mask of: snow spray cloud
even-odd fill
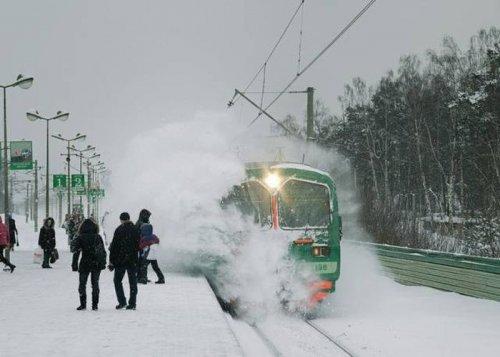
[[[249,302],[265,305],[265,309],[278,309],[282,285],[293,286],[293,266],[287,255],[289,242],[281,232],[263,232],[234,209],[222,210],[220,203],[221,198],[226,195],[233,185],[240,183],[245,177],[244,161],[231,145],[246,128],[240,128],[231,117],[200,114],[193,119],[168,123],[161,127],[138,134],[119,158],[111,173],[107,211],[111,212],[109,222],[114,221],[121,211],[129,211],[134,218],[143,207],[152,212],[152,224],[161,241],[161,264],[167,264],[169,270],[204,274],[213,279],[222,297],[228,300],[237,299],[244,305]],[[295,292],[302,291],[296,287]]]
[[[179,269],[193,267],[195,258],[204,251],[214,256],[226,256],[228,247],[210,234],[217,231],[224,232],[233,229],[224,225],[233,222],[237,226],[239,222],[224,220],[219,209],[220,198],[227,192],[228,188],[242,179],[244,175],[244,167],[229,149],[228,142],[230,133],[237,130],[228,118],[218,118],[205,114],[200,114],[193,120],[171,122],[162,127],[140,133],[134,138],[114,169],[111,176],[110,208],[114,210],[129,210],[133,217],[137,217],[139,210],[145,207],[152,212],[152,221],[156,234],[160,237],[162,249],[165,253],[169,253],[169,261],[174,268]],[[185,254],[192,254],[193,262]],[[112,214],[118,216],[118,211]]]
[[[307,298],[308,292],[302,281],[312,278],[311,273],[306,271],[299,277],[295,274],[294,263],[288,259],[288,246],[294,238],[282,232],[262,231],[252,223],[247,221],[235,210],[221,210],[220,200],[234,184],[241,182],[245,178],[244,161],[274,161],[278,158],[288,161],[305,163],[332,173],[337,182],[350,183],[349,163],[338,155],[302,141],[283,138],[250,137],[244,128],[240,128],[232,118],[222,115],[199,114],[193,119],[167,123],[161,127],[138,134],[116,162],[110,178],[108,209],[111,213],[110,222],[122,211],[129,211],[134,218],[143,207],[152,211],[152,221],[156,234],[160,237],[162,250],[161,263],[166,264],[170,270],[204,274],[213,279],[222,297],[227,300],[237,299],[243,307],[252,305],[253,318],[279,310],[281,298],[299,301]],[[354,189],[340,190],[340,208],[356,210],[351,203]]]

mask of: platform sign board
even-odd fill
[[[84,188],[77,188],[75,192],[76,195],[83,196],[87,194],[87,190]]]
[[[53,188],[56,189],[62,189],[67,187],[67,176],[63,174],[57,174],[53,175]]]
[[[71,175],[71,184],[72,188],[77,188],[77,189],[86,187],[85,186],[85,176],[82,174],[75,174]]]
[[[29,170],[33,169],[33,160],[32,141],[10,141],[10,170]]]
[[[98,189],[94,188],[96,189],[90,189],[89,194],[92,197],[101,198],[105,197],[105,190],[103,189]]]

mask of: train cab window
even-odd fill
[[[279,201],[279,221],[280,227],[292,229],[297,228],[305,228],[309,227],[313,228],[326,227],[330,222],[330,199],[328,187],[322,185],[304,181],[294,180],[290,180],[280,189],[278,203]]]
[[[229,205],[233,205],[244,215],[253,217],[254,222],[264,227],[271,227],[272,223],[271,212],[271,196],[267,189],[257,182],[251,181],[233,187],[233,188],[226,198],[223,199],[223,206]]]

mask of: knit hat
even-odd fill
[[[119,219],[122,221],[126,221],[130,220],[130,217],[129,213],[125,212],[124,212],[120,214]]]

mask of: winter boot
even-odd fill
[[[98,299],[93,298],[92,306],[92,310],[95,311],[99,310],[98,309]]]
[[[125,308],[127,305],[125,304],[119,304],[114,307],[118,310]]]
[[[80,306],[78,307],[77,308],[78,311],[82,310],[86,310],[86,296],[80,296]]]
[[[98,310],[99,297],[99,293],[94,290],[93,289],[92,298],[92,310],[96,311],[97,310]]]
[[[126,310],[136,310],[136,306],[134,305],[127,305]]]
[[[13,272],[16,267],[15,265],[11,264],[10,269],[10,273],[14,273]]]
[[[159,280],[154,283],[156,284],[165,284],[165,280],[163,279],[159,279]]]

